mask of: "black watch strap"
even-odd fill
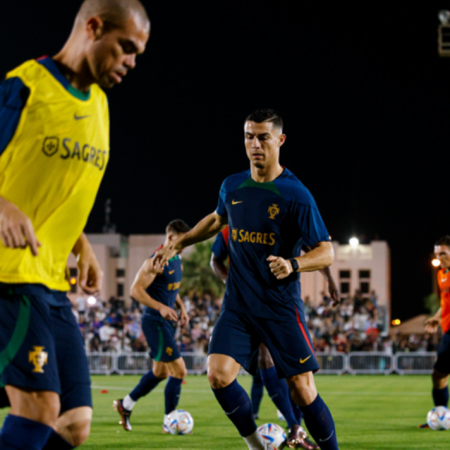
[[[290,258],[289,261],[290,261],[294,272],[297,272],[299,268],[299,266],[298,261],[294,258]]]

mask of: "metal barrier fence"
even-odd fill
[[[321,370],[317,374],[334,374],[339,375],[347,373],[354,375],[361,374],[381,374],[388,375],[396,372],[401,375],[416,374],[431,374],[436,357],[436,353],[399,353],[392,355],[380,352],[352,352],[348,354],[340,353],[325,353],[317,352],[316,356]],[[109,375],[114,373],[122,375],[127,374],[143,374],[150,370],[152,361],[148,353],[137,352],[117,353],[99,353],[87,352],[88,360],[91,374],[100,374]],[[188,374],[200,375],[206,373],[206,365],[207,359],[206,355],[191,353],[182,353],[187,369]],[[240,373],[247,373],[242,369]]]

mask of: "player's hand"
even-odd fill
[[[289,276],[293,272],[293,268],[291,262],[280,257],[273,256],[269,256],[266,260],[271,262],[269,266],[272,272],[278,280],[284,279]]]
[[[337,306],[340,302],[341,301],[340,297],[340,293],[338,288],[335,283],[333,279],[332,281],[329,281],[328,291],[329,291],[332,301],[331,306],[333,307]]]
[[[426,333],[428,333],[433,334],[437,332],[439,325],[440,320],[433,318],[431,318],[425,321],[425,329]]]
[[[91,246],[87,239],[79,240],[79,246],[77,256],[77,263],[79,271],[79,285],[84,292],[89,295],[94,295],[99,292],[103,281],[104,274],[99,264]]]
[[[177,314],[174,309],[173,309],[166,305],[162,304],[160,305],[159,311],[162,317],[167,320],[174,321],[178,321],[178,317]]]
[[[29,246],[31,251],[34,256],[38,255],[38,249],[41,245],[36,236],[31,220],[14,204],[0,197],[0,237],[5,247],[15,249],[19,248],[23,249]]]
[[[156,271],[162,271],[164,270],[164,266],[168,264],[168,261],[172,258],[177,254],[177,250],[174,249],[170,247],[166,247],[168,248],[162,248],[156,252],[153,258],[153,265]]]
[[[190,318],[185,309],[184,308],[181,312],[180,317],[180,325],[182,328],[188,325]]]

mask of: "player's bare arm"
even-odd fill
[[[294,258],[297,262],[299,266],[297,272],[310,272],[323,269],[331,265],[334,259],[334,251],[331,242],[325,241],[316,244],[311,250],[311,251],[299,257]],[[278,256],[271,255],[267,259],[270,263],[269,267],[276,278],[280,280],[287,277],[294,272],[291,261]]]
[[[178,294],[176,300],[176,305],[179,307],[180,311],[180,327],[184,327],[188,325],[190,319],[188,314],[187,313],[181,298]]]
[[[219,279],[225,283],[227,279],[228,275],[228,270],[223,261],[213,254],[212,255],[210,265],[213,272]]]
[[[178,321],[178,317],[175,310],[166,305],[163,304],[152,298],[146,291],[146,290],[154,281],[156,277],[162,273],[162,270],[158,269],[154,263],[154,258],[145,261],[138,273],[133,283],[131,290],[131,296],[137,300],[140,303],[152,309],[159,311],[162,317],[168,320]]]
[[[329,266],[325,268],[320,270],[321,273],[327,281],[328,285],[328,290],[332,299],[332,307],[337,306],[340,302],[340,293],[336,283],[332,275],[330,267]],[[304,250],[306,254],[307,253],[311,251],[311,247],[307,246],[305,246]]]
[[[213,212],[204,218],[190,231],[176,239],[166,248],[159,249],[154,258],[156,267],[160,269],[175,255],[185,248],[196,243],[204,241],[212,237],[217,234],[227,225],[228,221],[227,217],[220,216],[217,212]]]
[[[442,313],[442,308],[440,308],[433,317],[426,320],[425,323],[425,331],[432,334],[436,333],[438,330],[441,319]]]
[[[80,273],[79,278],[79,282],[80,286],[85,293],[89,295],[94,295],[98,293],[102,285],[104,274],[100,266],[90,243],[83,232],[77,241],[72,251],[76,258],[78,267]]]
[[[26,214],[21,211],[18,207],[9,201],[2,197],[0,197],[0,237],[5,247],[16,249],[18,248],[23,249],[29,246],[31,251],[34,256],[38,255],[38,249],[41,245],[37,238],[31,221]]]

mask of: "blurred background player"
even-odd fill
[[[9,73],[0,86],[0,360],[1,382],[5,386],[11,409],[0,432],[0,450],[70,449],[82,444],[89,435],[92,412],[89,371],[83,342],[66,293],[70,289],[66,277],[66,262],[71,251],[78,259],[80,287],[90,295],[98,292],[103,275],[89,243],[82,233],[93,204],[109,158],[109,114],[106,96],[101,88],[112,88],[136,65],[136,55],[144,51],[149,36],[150,24],[144,8],[138,0],[86,0],[77,15],[71,35],[62,50],[55,57],[28,61]]]
[[[257,431],[249,397],[236,380],[241,366],[254,373],[250,365],[262,342],[269,350],[279,377],[286,379],[295,403],[301,407],[307,427],[322,450],[338,450],[334,421],[329,410],[317,392],[312,374],[319,369],[304,316],[298,272],[318,270],[332,265],[334,256],[328,233],[314,200],[308,190],[289,170],[279,164],[280,149],[287,137],[283,134],[283,121],[275,110],[258,110],[247,117],[244,127],[246,152],[250,162],[250,169],[227,178],[222,185],[217,210],[200,221],[191,231],[175,241],[169,248],[160,250],[155,257],[155,264],[161,266],[186,246],[208,239],[218,233],[229,223],[231,232],[229,243],[230,267],[221,315],[213,330],[208,359],[208,378],[216,398],[251,450],[264,450],[267,445]],[[303,246],[311,246],[311,251],[299,257],[300,251]]]
[[[448,382],[450,371],[450,236],[444,236],[436,242],[434,249],[435,257],[440,260],[441,265],[437,275],[438,284],[440,293],[441,305],[435,316],[429,319],[425,323],[425,329],[427,333],[436,333],[440,323],[443,334],[442,340],[437,353],[437,359],[435,363],[432,378],[433,386],[432,395],[435,406],[443,406],[448,407],[449,395]],[[420,428],[428,428],[428,424],[418,426]]]
[[[190,321],[179,294],[180,285],[182,277],[182,264],[180,256],[176,254],[161,271],[153,265],[153,255],[145,261],[137,275],[132,286],[131,293],[132,297],[145,306],[144,313],[142,317],[142,329],[151,350],[150,354],[153,360],[152,370],[144,375],[137,386],[123,399],[115,400],[113,406],[121,417],[121,424],[126,431],[131,431],[132,427],[130,421],[131,412],[137,401],[148,394],[162,381],[170,377],[165,388],[165,415],[163,423],[163,433],[169,432],[165,422],[168,414],[175,410],[178,404],[181,392],[181,384],[187,372],[184,361],[180,354],[174,337],[178,318],[177,314],[174,309],[175,303],[180,309],[180,324],[183,328]],[[158,250],[166,248],[177,238],[189,231],[190,227],[183,220],[174,220],[167,225],[166,232],[166,239],[164,243]]]
[[[271,399],[287,423],[289,434],[287,440],[288,447],[293,448],[302,448],[312,450],[320,448],[308,439],[306,431],[301,426],[303,415],[300,408],[297,406],[290,395],[288,386],[284,379],[279,379],[272,359],[266,346],[261,344],[258,356],[258,369],[253,378],[251,393],[252,408],[254,419],[259,418],[258,413],[263,394],[263,386],[265,386]],[[228,257],[228,250],[229,228],[228,226],[218,234],[212,247],[211,267],[214,273],[225,283],[228,275],[228,270],[225,262]],[[321,270],[328,283],[328,290],[333,301],[333,306],[339,304],[339,291],[332,275],[329,267]],[[305,251],[310,251],[309,246]]]

